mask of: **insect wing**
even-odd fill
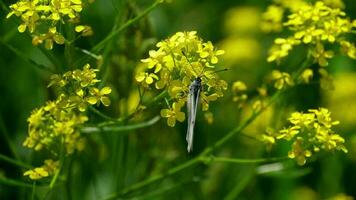
[[[188,126],[187,131],[186,140],[188,144],[187,149],[188,152],[191,152],[193,147],[194,129],[196,117],[197,110],[200,94],[201,86],[195,81],[194,80],[190,87],[190,91],[189,92],[187,101],[188,117]]]

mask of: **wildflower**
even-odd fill
[[[187,96],[189,92],[189,87],[192,81],[199,76],[202,80],[203,90],[201,91],[200,96],[203,111],[207,111],[209,107],[209,103],[223,96],[223,91],[227,89],[227,83],[219,79],[214,70],[219,61],[219,57],[225,52],[222,50],[216,49],[210,41],[205,42],[197,36],[195,31],[189,32],[179,32],[175,34],[167,39],[160,42],[156,45],[158,49],[149,51],[149,57],[141,60],[145,66],[143,70],[137,72],[136,77],[136,81],[142,86],[148,88],[154,87],[158,90],[168,90],[170,109],[164,109],[160,112],[162,116],[168,118],[167,122],[169,126],[174,126],[177,120],[180,122],[184,121],[183,113],[180,110],[187,100]]]
[[[185,113],[183,112],[181,112],[181,108],[183,105],[179,103],[173,103],[172,108],[170,109],[162,109],[161,112],[161,116],[167,118],[167,124],[172,127],[174,127],[176,123],[176,120],[180,121],[178,122],[183,122],[185,119]]]
[[[88,119],[85,113],[86,109],[89,104],[95,104],[99,105],[101,103],[107,107],[110,103],[110,99],[106,96],[111,93],[110,87],[105,87],[99,90],[95,85],[100,81],[96,79],[96,70],[90,68],[90,65],[85,65],[82,70],[69,71],[62,75],[52,75],[49,86],[56,86],[60,89],[58,98],[52,101],[48,101],[45,105],[33,111],[28,119],[28,136],[23,143],[24,147],[32,148],[37,151],[44,150],[48,150],[56,156],[59,156],[64,147],[64,153],[68,155],[84,149],[85,145],[85,140],[80,133],[80,128]],[[52,175],[56,165],[50,161],[45,161],[45,166],[40,167],[26,172],[25,175],[29,175],[31,179],[38,179]]]
[[[270,139],[266,140],[268,144],[272,142],[269,141],[285,139],[283,140],[293,141],[292,147],[288,154],[288,157],[296,160],[299,165],[304,165],[307,159],[313,155],[321,150],[330,151],[339,150],[347,153],[347,150],[344,145],[345,141],[342,137],[334,132],[332,128],[340,122],[331,120],[331,114],[329,110],[325,108],[320,108],[318,109],[312,109],[308,110],[308,113],[296,112],[292,113],[288,120],[291,124],[289,127],[281,129],[280,131],[272,135],[272,134],[269,135]],[[263,136],[265,138],[269,137]]]
[[[212,112],[206,112],[204,115],[204,117],[208,124],[212,124],[214,121],[214,117]]]
[[[263,32],[278,32],[282,30],[282,22],[284,10],[282,7],[275,5],[270,5],[272,6],[268,6],[266,11],[262,14],[262,21],[261,25],[260,25]]]
[[[24,176],[29,176],[29,178],[35,180],[47,177],[53,175],[58,169],[59,171],[59,161],[54,161],[50,159],[44,161],[44,165],[43,166],[32,169],[25,172],[24,171]]]
[[[283,25],[289,29],[292,34],[286,38],[277,38],[274,43],[270,51],[270,54],[267,60],[269,62],[279,61],[288,55],[291,50],[296,46],[303,44],[307,45],[310,49],[315,60],[320,66],[328,66],[328,60],[334,56],[334,52],[325,48],[327,44],[342,46],[342,52],[349,56],[350,58],[355,59],[354,44],[344,39],[347,34],[353,33],[356,24],[345,16],[347,15],[339,8],[335,8],[330,2],[327,4],[321,1],[317,1],[314,5],[306,4],[302,4],[295,10],[291,10],[292,13],[288,16],[288,20]]]
[[[284,72],[281,72],[277,70],[273,70],[271,74],[271,78],[273,82],[274,80],[274,87],[279,90],[283,89],[288,86],[293,86],[294,84],[294,83],[291,77],[288,73]]]
[[[38,45],[43,43],[46,49],[53,49],[53,43],[60,44],[64,44],[65,40],[64,36],[56,30],[63,23],[79,23],[80,14],[83,9],[84,3],[80,0],[50,0],[46,1],[40,0],[20,0],[10,6],[10,11],[6,18],[9,18],[14,15],[21,19],[21,23],[18,27],[18,31],[22,33],[28,30],[31,34],[33,38],[32,41],[33,45]],[[92,34],[92,30],[89,26],[77,25],[75,29],[76,32],[80,32],[82,36],[88,36]]]
[[[296,39],[291,37],[292,38],[285,38],[287,39],[281,38],[276,38],[274,42],[275,44],[276,45],[271,48],[269,57],[267,59],[268,62],[272,62],[275,61],[279,62],[282,58],[286,57],[293,48],[293,46],[301,44],[300,43],[300,41]]]
[[[247,100],[248,96],[246,93],[247,89],[247,87],[244,82],[239,81],[237,81],[233,83],[232,88],[233,97],[233,101],[238,103],[239,108],[243,107]]]
[[[299,79],[302,83],[306,83],[308,84],[313,77],[313,71],[310,69],[305,69],[301,74],[299,77]]]
[[[105,87],[100,90],[97,88],[90,88],[89,91],[90,94],[94,96],[90,96],[87,101],[91,104],[93,105],[98,103],[100,102],[105,106],[109,106],[110,104],[110,100],[106,95],[110,94],[111,92],[111,88],[107,87]]]
[[[329,90],[333,90],[334,88],[334,83],[333,78],[324,68],[320,68],[318,71],[320,76],[320,86],[322,89]]]

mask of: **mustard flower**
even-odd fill
[[[100,90],[97,88],[90,88],[89,93],[94,96],[90,96],[87,101],[91,104],[93,105],[98,103],[100,102],[105,106],[109,106],[110,104],[110,100],[106,95],[110,94],[111,92],[111,88],[107,87],[105,87]]]
[[[264,32],[278,32],[282,30],[282,23],[284,11],[283,7],[275,5],[271,5],[267,7],[267,9],[262,15],[261,30]]]
[[[23,144],[26,147],[31,148],[37,151],[44,150],[50,151],[54,156],[59,157],[63,149],[65,154],[69,155],[77,151],[83,150],[85,146],[85,139],[80,133],[80,128],[88,119],[85,112],[87,108],[90,104],[95,104],[99,105],[101,103],[107,107],[110,103],[110,99],[106,96],[111,93],[111,89],[107,87],[99,89],[95,86],[100,82],[96,77],[97,70],[90,68],[90,65],[85,65],[82,70],[76,70],[67,72],[62,75],[52,75],[49,86],[57,86],[59,90],[58,98],[52,101],[49,101],[43,106],[34,110],[28,119],[28,135]],[[38,179],[52,175],[55,168],[53,162],[45,161],[45,166],[39,167],[24,173],[32,179]]]
[[[345,141],[343,137],[333,131],[333,126],[340,124],[338,123],[340,122],[332,120],[330,111],[325,108],[320,108],[318,109],[310,109],[307,113],[297,112],[292,113],[288,120],[291,125],[278,131],[273,134],[265,135],[262,136],[267,143],[271,143],[271,141],[275,141],[283,139],[293,142],[291,149],[288,153],[288,157],[296,160],[299,165],[304,165],[309,157],[310,157],[315,153],[319,152],[320,150],[331,151],[339,150],[347,153],[347,150],[344,145]]]
[[[294,83],[291,77],[288,73],[284,72],[281,72],[277,70],[273,70],[271,74],[271,79],[274,83],[274,87],[279,90],[283,89],[289,86],[293,86],[294,84]]]
[[[238,107],[240,108],[243,107],[246,102],[248,98],[248,95],[246,94],[247,90],[247,86],[243,82],[239,81],[237,81],[233,83],[232,88],[233,97],[233,101],[238,103]]]
[[[341,52],[353,59],[355,59],[355,49],[354,44],[344,39],[346,35],[354,33],[355,25],[355,21],[351,21],[340,8],[335,8],[331,3],[327,4],[322,1],[318,1],[313,4],[302,4],[295,10],[291,10],[291,14],[288,15],[288,19],[283,25],[290,30],[291,35],[285,38],[277,38],[274,43],[270,51],[270,55],[267,59],[268,62],[278,62],[283,58],[289,55],[290,51],[296,46],[303,44],[309,47],[313,57],[320,66],[328,66],[328,60],[334,56],[334,52],[325,48],[327,44],[340,46],[342,50]]]
[[[200,94],[203,111],[208,111],[210,102],[214,101],[223,96],[223,91],[227,89],[227,83],[219,78],[215,72],[220,57],[225,51],[216,49],[210,41],[206,42],[199,38],[194,30],[190,32],[179,32],[155,45],[158,49],[149,51],[149,57],[141,60],[145,66],[143,70],[137,72],[135,79],[143,88],[150,88],[154,87],[158,90],[167,90],[169,97],[170,109],[164,109],[160,112],[162,116],[168,118],[167,122],[169,126],[174,126],[177,119],[180,122],[184,121],[183,112],[180,112],[181,107],[185,104],[189,91],[189,87],[193,79],[200,77],[202,81],[203,88]]]
[[[43,166],[32,169],[25,172],[24,171],[24,176],[29,176],[29,178],[35,180],[47,177],[53,175],[58,169],[59,171],[59,161],[54,161],[50,159],[44,161],[44,165]]]
[[[303,70],[303,71],[299,77],[299,80],[303,83],[307,83],[307,84],[311,82],[309,81],[313,78],[313,74],[314,74],[312,70],[310,69],[307,69]]]
[[[53,49],[53,43],[60,44],[64,44],[65,40],[64,36],[55,30],[63,24],[69,23],[74,24],[79,23],[80,14],[83,9],[84,3],[80,0],[46,0],[48,1],[40,0],[20,0],[10,6],[10,11],[6,18],[9,18],[14,15],[20,18],[21,22],[22,23],[18,26],[18,30],[21,34],[27,30],[31,33],[33,39],[32,40],[33,45],[38,45],[43,43],[46,49]],[[75,29],[76,32],[80,32],[82,36],[88,36],[92,34],[92,30],[89,26],[81,25],[77,25]]]
[[[172,127],[174,127],[176,123],[176,121],[183,122],[185,119],[185,113],[180,111],[183,105],[180,103],[173,103],[172,108],[170,109],[162,109],[161,112],[161,116],[167,118],[167,124]]]

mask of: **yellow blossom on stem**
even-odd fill
[[[177,119],[179,122],[183,122],[185,119],[185,113],[180,111],[183,105],[179,103],[173,103],[172,108],[170,109],[162,109],[161,112],[161,116],[167,118],[167,124],[172,127],[174,127],[176,123]]]
[[[316,63],[317,63],[321,66],[328,66],[328,60],[334,56],[334,52],[326,48],[326,46],[339,45],[343,51],[340,51],[355,60],[355,49],[354,44],[344,39],[346,35],[353,34],[356,27],[354,21],[352,21],[347,17],[345,12],[341,10],[342,6],[336,6],[330,2],[317,1],[313,4],[304,3],[299,5],[297,9],[291,9],[291,14],[288,15],[288,20],[283,25],[288,28],[291,34],[285,38],[277,38],[274,42],[267,60],[269,62],[280,62],[281,59],[289,55],[290,51],[296,46],[303,44],[307,46],[311,51]]]
[[[284,72],[281,72],[277,70],[273,70],[271,74],[271,79],[274,83],[274,87],[279,90],[283,89],[288,86],[293,86],[294,84],[294,83],[291,77],[288,73]]]
[[[24,176],[28,176],[31,179],[36,180],[47,177],[53,175],[58,169],[59,171],[59,161],[54,161],[50,159],[44,161],[44,165],[43,166],[32,169],[25,172],[24,171]]]
[[[37,151],[44,150],[48,150],[57,157],[63,153],[68,155],[84,149],[85,145],[85,139],[80,133],[80,128],[88,119],[85,112],[89,104],[95,104],[99,105],[101,103],[107,107],[110,103],[110,99],[106,96],[111,93],[111,89],[107,86],[99,90],[96,86],[99,81],[96,77],[96,73],[98,70],[90,68],[90,65],[85,65],[82,70],[76,70],[67,72],[62,75],[52,75],[49,86],[57,86],[59,90],[58,98],[52,101],[49,101],[43,106],[34,110],[28,119],[28,135],[22,145]],[[38,179],[52,175],[57,165],[50,161],[46,161],[44,166],[27,171],[24,175],[28,175],[32,179]]]
[[[33,45],[45,44],[44,45],[46,49],[53,49],[53,43],[60,44],[64,44],[65,40],[64,36],[55,29],[59,28],[63,24],[69,23],[71,24],[80,22],[80,13],[82,12],[84,3],[80,0],[19,0],[10,6],[10,11],[6,18],[9,18],[14,15],[21,19],[21,23],[18,27],[18,30],[21,34],[27,30],[31,33],[33,39],[32,40]],[[81,33],[82,36],[88,36],[92,35],[92,31],[89,26],[81,25],[77,25],[74,31]]]
[[[189,91],[189,87],[193,80],[198,77],[201,78],[203,87],[200,93],[200,97],[203,111],[207,111],[209,107],[209,103],[223,96],[223,91],[227,89],[227,83],[223,80],[219,79],[215,71],[220,57],[225,51],[216,49],[210,41],[206,42],[199,38],[194,30],[190,32],[179,32],[168,38],[156,44],[157,50],[149,50],[149,57],[141,60],[145,66],[143,70],[138,71],[135,77],[136,81],[143,87],[150,88],[154,87],[158,90],[166,90],[170,97],[168,102],[172,108],[162,110],[162,116],[167,117],[169,126],[174,126],[176,121],[183,122],[182,112],[177,111],[186,103]],[[178,116],[175,115],[179,112]]]
[[[340,150],[346,153],[348,152],[344,145],[345,141],[344,138],[334,132],[333,127],[340,123],[337,121],[333,121],[329,110],[325,108],[321,108],[317,109],[310,109],[307,113],[297,112],[292,113],[288,120],[291,124],[290,126],[272,134],[263,135],[264,140],[269,144],[273,141],[284,139],[284,140],[293,141],[292,147],[288,154],[288,157],[296,160],[299,165],[304,165],[309,157],[321,150],[330,151]]]

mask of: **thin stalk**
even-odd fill
[[[3,177],[0,176],[0,184],[11,186],[22,187],[30,189],[34,188],[33,187],[33,185],[28,183],[23,182],[16,180],[11,179]]]
[[[140,14],[130,20],[129,20],[124,24],[118,28],[114,30],[109,34],[101,41],[95,46],[93,47],[91,52],[97,52],[103,48],[111,39],[124,30],[130,26],[134,24],[149,13],[155,8],[163,1],[159,0],[156,0],[152,5],[147,8]]]
[[[32,166],[25,163],[22,163],[22,162],[6,156],[1,154],[0,155],[0,160],[2,160],[14,165],[27,169],[31,169],[32,167]]]
[[[148,121],[134,124],[129,125],[115,126],[104,126],[100,127],[96,126],[90,127],[83,127],[81,130],[82,133],[91,134],[95,133],[108,132],[121,132],[134,130],[143,128],[151,126],[160,120],[160,116],[157,116]]]
[[[35,198],[36,185],[36,181],[34,181],[33,184],[31,198],[31,200],[34,200]]]
[[[15,159],[19,161],[20,159],[20,158],[16,150],[16,148],[11,140],[3,118],[1,114],[0,117],[0,130],[2,133],[9,147],[12,154],[15,158]]]
[[[24,60],[31,64],[35,67],[40,70],[43,70],[49,72],[54,73],[54,70],[51,68],[47,66],[41,64],[37,62],[29,57],[24,53],[23,53],[19,50],[12,46],[3,42],[4,41],[0,41],[0,43],[1,43],[11,51],[18,56]]]
[[[59,168],[55,173],[50,183],[49,187],[52,189],[54,187],[57,180],[59,176],[60,172],[62,169],[64,161],[64,139],[62,136],[61,140],[60,155],[60,164]]]
[[[288,157],[282,157],[264,158],[253,159],[237,158],[218,157],[206,156],[201,156],[200,158],[202,162],[206,163],[215,162],[233,163],[238,164],[256,164],[273,162],[282,161],[288,159]]]
[[[181,171],[197,164],[201,161],[197,157],[190,160],[167,171],[167,172],[155,175],[141,182],[134,184],[131,186],[123,190],[119,193],[115,193],[105,198],[105,200],[116,199],[120,196],[131,192],[144,187],[151,184],[170,176],[176,174]]]
[[[144,102],[141,106],[148,107],[156,103],[162,99],[163,99],[167,96],[168,92],[165,90],[163,91],[155,97],[154,98],[154,99],[148,102]],[[140,109],[135,109],[137,110],[127,116],[119,118],[120,123],[121,122],[126,121],[134,117],[136,113],[137,114],[140,110]],[[139,108],[139,106],[137,107]]]
[[[102,118],[109,121],[113,121],[116,122],[114,121],[119,121],[119,119],[113,118],[103,113],[94,107],[90,106],[89,105],[89,110],[91,111]]]

